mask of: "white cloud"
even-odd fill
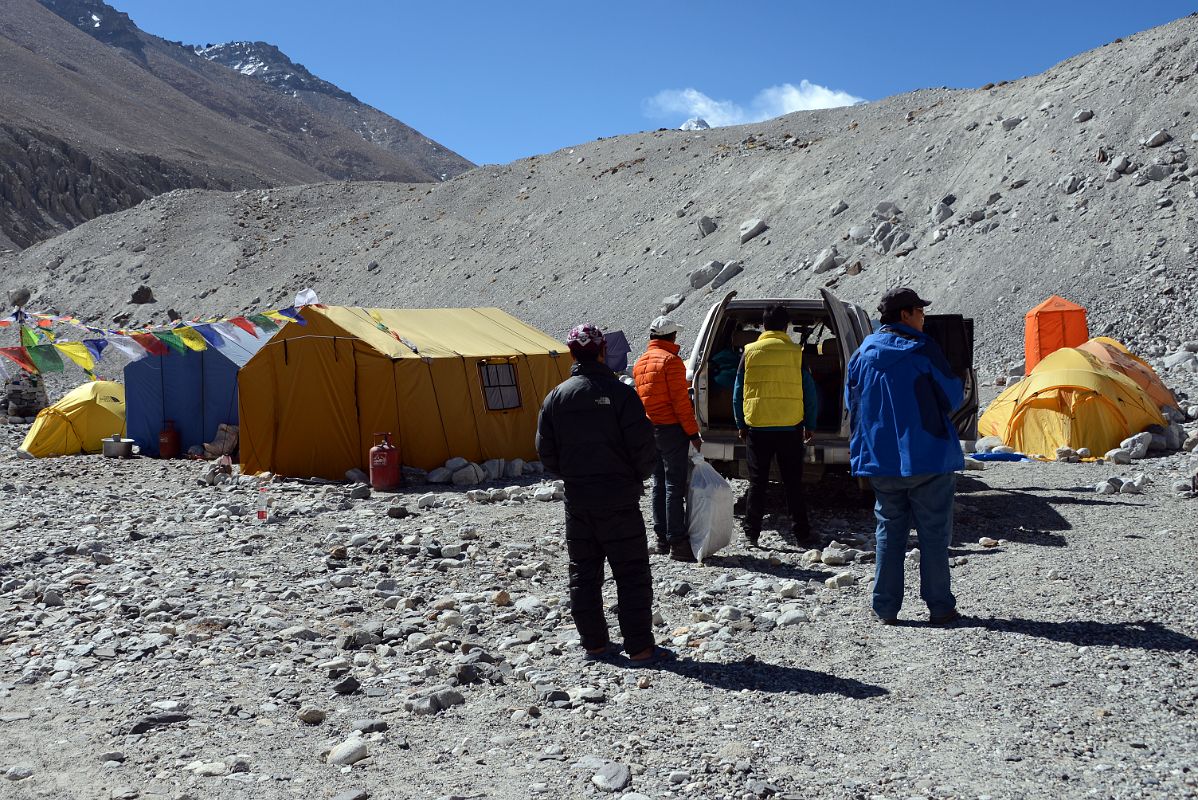
[[[664,90],[646,101],[646,114],[659,117],[677,114],[702,118],[714,127],[763,121],[797,111],[832,108],[864,102],[862,98],[803,80],[797,86],[788,83],[763,89],[753,99],[747,108],[729,100],[716,100],[693,88]]]

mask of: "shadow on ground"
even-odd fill
[[[996,489],[975,478],[963,476],[958,479],[955,541],[959,542],[977,535],[1027,544],[1055,547],[1065,546],[1067,542],[1061,531],[1071,530],[1072,526],[1057,509],[1061,506],[1139,506],[1128,501],[1099,499],[1096,495],[1088,497],[1065,494],[1047,494],[1063,490],[1040,487],[1020,487],[1008,489]]]
[[[723,663],[683,660],[669,663],[663,669],[718,688],[734,691],[745,689],[774,693],[807,694],[838,694],[848,698],[861,699],[884,696],[890,693],[885,688],[849,678],[842,678],[822,672],[761,662],[754,659],[747,659],[739,662]]]
[[[1089,620],[1069,622],[1054,622],[1013,618],[986,618],[964,617],[955,627],[974,627],[1001,633],[1015,633],[1083,646],[1104,646],[1130,648],[1163,652],[1198,652],[1198,639],[1149,621],[1109,623]],[[909,627],[926,626],[928,623],[908,622]]]
[[[806,569],[791,563],[771,564],[768,558],[749,554],[726,556],[714,555],[705,559],[705,565],[717,568],[738,568],[786,579],[807,581],[809,580],[822,581],[834,573],[821,570]],[[805,551],[786,548],[776,548],[775,552],[797,555]]]

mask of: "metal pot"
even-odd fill
[[[102,440],[102,452],[104,457],[109,458],[131,458],[133,454],[133,446],[135,441],[127,438],[123,438],[118,435],[113,435],[112,437]]]

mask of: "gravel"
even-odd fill
[[[954,588],[967,619],[953,628],[933,628],[912,585],[898,626],[880,626],[868,611],[873,515],[830,487],[812,496],[821,551],[789,550],[777,534],[786,521],[769,516],[760,551],[739,539],[701,568],[653,556],[659,640],[681,653],[678,663],[656,672],[581,661],[568,607],[560,501],[469,502],[461,490],[436,491],[437,505],[397,520],[386,513],[395,501],[411,503],[426,487],[349,501],[353,485],[268,484],[275,524],[259,525],[228,510],[253,508],[256,479],[215,487],[198,485],[204,464],[90,457],[33,461],[14,458],[22,426],[4,426],[0,465],[5,544],[0,579],[0,751],[4,776],[45,795],[66,784],[79,796],[255,797],[391,795],[398,784],[423,797],[631,796],[788,797],[1181,796],[1197,791],[1198,609],[1193,589],[1198,501],[1172,492],[1172,475],[1195,466],[1187,453],[1137,460],[1134,473],[1094,463],[999,464],[961,478],[953,559]],[[1109,477],[1142,475],[1142,494],[1098,496],[1091,487]],[[444,572],[445,547],[458,546],[457,567]]]

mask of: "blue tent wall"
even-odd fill
[[[184,454],[190,447],[212,441],[220,423],[238,424],[237,372],[268,337],[253,339],[249,334],[235,335],[232,341],[226,340],[220,349],[210,347],[206,350],[145,357],[129,363],[124,370],[127,436],[135,440],[143,455],[158,456],[158,433],[165,428],[165,420],[173,420]]]

